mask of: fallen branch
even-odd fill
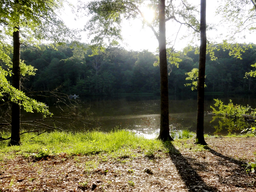
[[[0,123],[0,126],[8,126],[12,124],[9,123]]]
[[[4,138],[0,136],[0,141],[8,140],[12,137],[6,138]]]
[[[39,122],[35,120],[31,120],[33,121],[27,121],[21,122],[21,124],[26,125],[26,124],[31,126],[45,128],[46,129],[57,130],[64,131],[60,128],[48,125],[44,123]]]
[[[46,132],[47,131],[45,131],[41,133],[40,134],[39,130],[34,130],[32,131],[28,131],[20,133],[20,135],[26,134],[27,133],[38,132],[37,136],[38,136]],[[5,138],[4,138],[0,136],[0,141],[8,140],[12,138],[11,137]]]

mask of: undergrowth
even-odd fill
[[[133,133],[123,130],[118,130],[110,133],[106,133],[95,131],[82,133],[60,132],[57,131],[49,133],[45,133],[38,136],[33,133],[25,134],[21,136],[22,145],[18,146],[14,146],[8,147],[7,141],[0,142],[0,157],[5,158],[11,158],[16,155],[21,155],[24,157],[28,157],[32,156],[38,158],[57,155],[61,153],[72,156],[73,155],[86,155],[102,153],[115,153],[124,154],[131,153],[130,151],[134,149],[140,149],[143,151],[156,151],[163,148],[162,142],[158,140],[149,140],[142,137],[138,137]],[[2,133],[2,135],[6,135],[6,133]]]
[[[123,130],[116,130],[109,133],[105,133],[97,131],[90,131],[82,133],[80,132],[75,133],[69,132],[60,132],[58,131],[36,135],[36,133],[30,133],[22,135],[21,136],[22,145],[8,147],[8,141],[0,141],[0,160],[11,159],[18,155],[20,155],[26,158],[32,157],[38,159],[58,155],[73,156],[82,155],[105,154],[109,157],[116,158],[134,157],[142,154],[148,157],[152,157],[157,156],[159,150],[165,153],[179,153],[179,150],[185,150],[187,149],[195,151],[199,151],[204,150],[203,147],[194,144],[195,133],[186,130],[172,133],[172,137],[175,138],[175,141],[162,143],[162,141],[155,139],[145,139],[144,137],[140,137],[131,132]],[[5,137],[9,137],[8,133],[1,132],[1,135]],[[134,149],[140,152],[138,153],[134,153]],[[206,134],[205,137],[209,137]]]

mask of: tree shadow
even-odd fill
[[[256,174],[254,173],[247,172],[245,166],[248,164],[244,161],[240,161],[235,159],[231,157],[226,156],[218,152],[207,146],[206,149],[211,153],[216,156],[220,158],[217,165],[215,166],[226,166],[227,169],[231,167],[233,168],[230,170],[226,170],[226,172],[230,172],[232,173],[230,176],[226,177],[222,175],[218,174],[217,175],[219,179],[219,182],[228,185],[232,185],[238,188],[252,189],[256,189],[256,180],[255,178]]]
[[[209,191],[213,192],[218,191],[218,189],[214,187],[210,186],[208,186],[194,169],[189,163],[187,159],[184,157],[182,155],[175,147],[171,142],[164,142],[164,146],[169,150],[169,155],[172,161],[176,167],[181,178],[184,182],[188,189],[188,191]],[[202,164],[201,166],[204,168],[206,168],[207,167]]]
[[[219,157],[225,160],[235,164],[239,166],[244,168],[244,166],[246,163],[247,162],[237,160],[233,158],[225,156],[222,154],[214,150],[208,146],[206,146],[205,149],[206,149],[211,153],[214,155]]]

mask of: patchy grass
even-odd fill
[[[256,191],[256,174],[246,171],[246,164],[255,160],[256,144],[256,137],[206,137],[206,141],[209,145],[206,147],[194,144],[194,139],[181,139],[171,142],[167,142],[163,143],[158,140],[149,140],[136,136],[132,133],[124,131],[115,131],[111,133],[106,134],[99,132],[75,133],[55,132],[38,136],[31,134],[22,137],[22,146],[17,146],[7,147],[6,143],[2,142],[0,146],[0,191],[92,191],[204,191]]]
[[[56,132],[45,133],[38,136],[34,133],[25,134],[21,136],[22,146],[14,146],[8,147],[8,142],[4,141],[0,142],[0,160],[15,158],[18,154],[26,158],[33,157],[37,159],[62,154],[69,156],[76,156],[96,154],[104,153],[113,158],[128,156],[129,157],[135,157],[139,154],[134,154],[135,149],[149,157],[154,156],[159,151],[166,153],[177,153],[177,150],[182,150],[201,151],[205,150],[204,146],[196,145],[194,143],[195,133],[185,130],[172,133],[172,137],[176,140],[172,142],[166,142],[164,143],[159,140],[150,140],[135,135],[134,133],[123,130],[116,130],[109,133],[105,133],[96,131],[81,133],[82,132],[75,133],[54,131]],[[206,135],[206,138],[230,138],[253,137],[253,134],[247,134],[245,135],[213,136]],[[3,132],[2,137],[10,137],[8,133]]]

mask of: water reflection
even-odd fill
[[[139,129],[127,130],[132,132],[139,136],[141,136],[147,139],[154,139],[158,137],[159,135],[159,129],[155,130],[157,129],[144,128],[146,129]]]
[[[139,135],[142,135],[147,138],[154,138],[158,136],[160,123],[160,103],[159,99],[153,98],[146,98],[148,99],[140,98],[120,98],[122,99],[110,100],[99,100],[95,103],[89,100],[87,104],[89,104],[100,122],[101,130],[107,131],[113,129],[113,127],[116,127],[129,130]],[[170,131],[176,131],[183,130],[196,131],[196,121],[197,101],[194,99],[188,99],[184,100],[169,100],[169,111]],[[206,111],[211,111],[210,105],[214,105],[213,97],[212,97],[205,100],[205,133],[210,135],[215,134],[227,134],[231,128],[231,122],[229,121],[224,122],[224,120],[220,126],[219,120],[212,121],[214,117]],[[238,104],[250,104],[253,108],[256,104],[256,100],[251,98],[247,99],[243,97],[242,98],[236,97],[231,99]],[[234,125],[234,126],[238,126],[237,121]],[[227,100],[231,98],[225,99]],[[238,130],[239,128],[235,129]]]
[[[159,135],[160,119],[160,103],[158,95],[157,97],[138,97],[106,98],[92,98],[80,99],[80,103],[71,107],[62,106],[61,109],[55,106],[51,106],[51,110],[54,114],[54,117],[49,119],[43,119],[42,121],[46,124],[66,130],[79,131],[85,131],[95,129],[106,132],[108,132],[114,129],[125,129],[147,138],[155,138]],[[194,99],[187,99],[185,100],[170,100],[169,105],[169,112],[170,130],[171,132],[176,131],[177,134],[181,130],[196,131],[196,119],[197,101]],[[213,122],[213,116],[205,112],[205,134],[212,134],[216,133],[221,134],[225,134],[229,132],[226,130],[235,130],[230,126],[241,128],[241,126],[238,121],[233,122],[217,118]],[[255,109],[256,99],[250,98],[249,103],[247,99],[232,98],[233,102],[236,102],[240,104],[249,104]],[[37,114],[24,113],[22,119],[28,121],[33,121],[41,116]],[[210,111],[210,105],[215,104],[212,98],[205,101],[205,110]]]

